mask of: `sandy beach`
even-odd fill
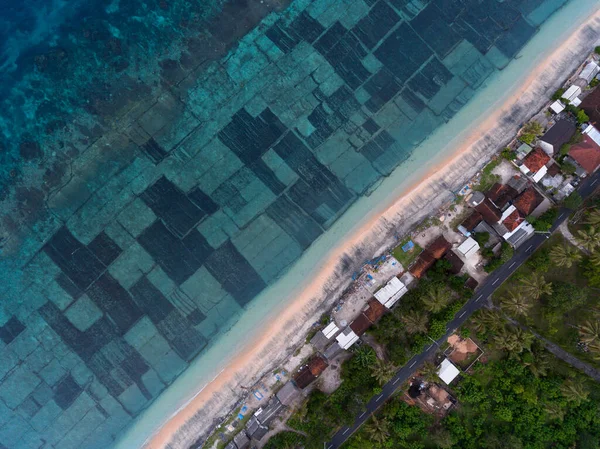
[[[384,200],[372,202],[377,205],[364,218],[352,217],[364,211],[364,205],[346,213],[358,223],[340,238],[341,227],[335,226],[329,231],[343,242],[323,250],[327,255],[316,265],[300,267],[310,281],[300,290],[288,291],[290,299],[271,311],[260,329],[238,347],[237,354],[210,383],[198,385],[198,392],[188,392],[192,397],[144,446],[150,449],[168,448],[186,448],[200,436],[210,431],[216,419],[225,415],[246,391],[239,386],[251,386],[261,375],[281,363],[304,338],[306,331],[321,313],[331,306],[351,281],[350,274],[366,259],[379,254],[396,242],[396,236],[404,233],[424,218],[434,213],[452,197],[451,191],[461,187],[496,151],[513,138],[519,126],[543,107],[550,95],[585,58],[597,43],[600,33],[600,4],[594,15],[580,18],[551,51],[523,61],[516,60],[513,64],[526,64],[531,67],[526,76],[506,82],[504,97],[488,98],[485,89],[447,125],[441,127],[424,145],[444,149],[435,161],[427,160],[426,152],[414,161],[424,168],[400,182],[391,175],[378,189],[385,193]],[[445,135],[446,127],[464,123],[463,131],[449,141]],[[543,29],[523,51],[531,53],[537,39],[544,39]],[[471,121],[468,115],[478,107],[488,112]],[[359,201],[369,203],[373,198],[367,197]]]

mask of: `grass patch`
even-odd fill
[[[494,159],[483,168],[480,179],[478,184],[473,186],[472,190],[484,192],[489,190],[494,184],[500,181],[501,177],[491,172],[500,164],[501,160],[502,159]]]
[[[392,250],[392,254],[396,260],[402,264],[405,269],[409,267],[419,255],[423,250],[418,244],[414,243],[414,248],[408,252],[403,252],[402,247],[412,239],[409,237],[402,241],[397,247]]]

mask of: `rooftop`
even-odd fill
[[[551,159],[549,155],[544,152],[541,148],[536,148],[531,152],[523,159],[523,163],[531,172],[535,173],[547,164]]]
[[[374,295],[378,302],[389,309],[408,291],[405,285],[398,278],[394,276],[381,288],[374,293]]]
[[[567,143],[576,132],[576,127],[574,123],[569,120],[565,119],[561,119],[556,122],[541,138],[542,141],[552,145],[552,146],[556,152],[559,149],[561,145]],[[537,170],[531,170],[536,172]]]
[[[483,218],[487,223],[491,224],[495,223],[499,221],[502,215],[500,211],[487,197],[482,203],[475,207],[475,210],[481,214]]]
[[[600,165],[600,147],[589,135],[584,135],[581,143],[572,146],[569,152],[569,156],[573,159],[588,173],[593,173]]]
[[[246,449],[250,446],[250,442],[245,432],[242,431],[237,434],[234,438],[235,446],[236,444],[237,449]]]
[[[511,232],[515,230],[525,219],[525,218],[521,216],[520,212],[518,210],[514,210],[510,215],[506,217],[502,223],[506,228],[508,232]]]
[[[444,257],[445,259],[451,263],[452,267],[449,271],[454,274],[458,274],[461,270],[464,265],[464,263],[460,258],[455,252],[451,250]]]
[[[460,373],[459,369],[446,358],[441,364],[439,368],[438,375],[442,381],[449,385]]]
[[[526,187],[528,183],[528,182],[527,178],[517,175],[515,175],[508,180],[507,185],[508,185],[514,189],[519,193],[521,193]]]
[[[479,212],[475,211],[471,214],[471,215],[464,220],[461,224],[467,231],[472,232],[477,225],[481,222],[483,218],[481,214]]]
[[[430,253],[435,259],[439,259],[444,256],[444,255],[452,246],[444,237],[443,235],[439,235],[427,248],[426,251]]]
[[[293,380],[295,384],[299,389],[303,389],[310,385],[317,378],[311,372],[306,365],[301,367],[299,371],[293,376]]]
[[[355,343],[358,339],[358,337],[351,328],[349,325],[341,333],[336,336],[336,339],[342,349],[347,349]],[[330,348],[328,348],[327,353]]]
[[[336,357],[339,353],[343,351],[342,347],[336,342],[334,342],[330,345],[329,345],[323,353],[323,355],[326,359],[330,361]]]
[[[354,333],[358,336],[360,336],[371,326],[371,322],[363,312],[350,324],[350,327]]]
[[[485,194],[498,208],[502,209],[514,198],[519,194],[515,189],[508,185],[497,183]]]
[[[328,366],[328,364],[326,360],[322,357],[317,355],[310,360],[308,364],[308,368],[312,374],[316,377],[318,377]]]
[[[525,217],[529,216],[543,201],[543,197],[539,194],[535,188],[530,187],[522,193],[513,203],[517,210]]]
[[[295,398],[299,395],[299,391],[293,383],[289,381],[278,391],[276,395],[279,400],[282,404],[287,406],[291,404]]]
[[[580,106],[585,112],[589,117],[591,123],[595,125],[600,125],[600,89],[596,88],[588,95],[584,98]]]
[[[416,278],[421,278],[430,267],[434,264],[436,259],[428,252],[424,250],[420,255],[412,266],[410,267],[409,272]]]
[[[368,306],[364,313],[371,322],[374,323],[385,314],[387,309],[381,302],[374,298],[370,298],[368,302]]]

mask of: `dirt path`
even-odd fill
[[[579,249],[586,254],[589,254],[589,252],[579,244],[578,240],[575,237],[570,231],[568,227],[568,220],[565,220],[559,227],[559,229],[562,234],[568,241]]]

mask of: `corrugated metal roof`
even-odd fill
[[[388,283],[374,294],[375,298],[382,304],[386,307],[389,308],[399,300],[408,291],[406,287],[397,277],[394,277],[388,281]]]

